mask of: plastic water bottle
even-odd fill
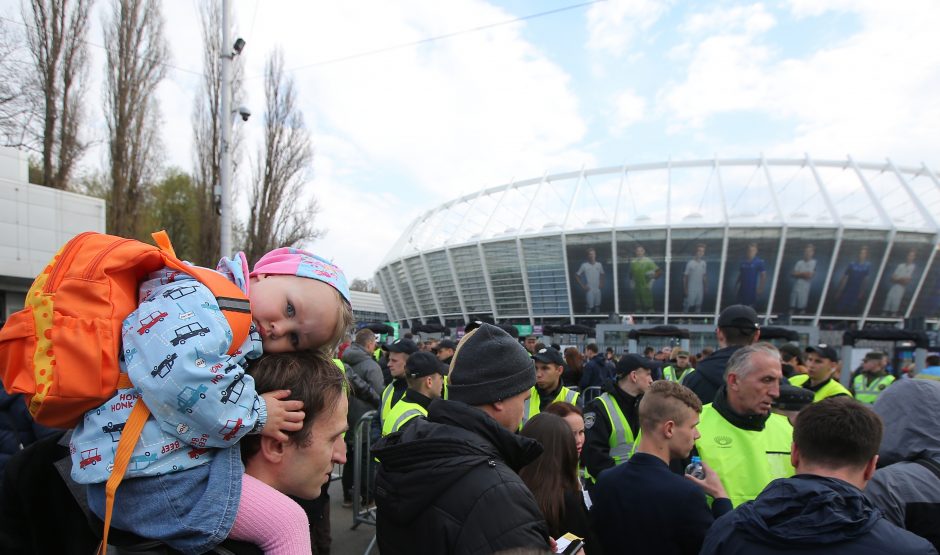
[[[699,479],[705,479],[705,471],[699,456],[692,456],[691,459],[691,463],[685,468],[685,473]]]

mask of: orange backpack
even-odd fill
[[[251,319],[249,300],[237,286],[217,272],[188,265],[177,259],[166,232],[153,233],[157,247],[139,241],[92,232],[82,233],[65,244],[31,285],[23,309],[12,315],[0,331],[0,380],[9,394],[23,394],[37,423],[66,429],[75,426],[87,411],[96,408],[112,397],[118,390],[133,386],[119,366],[123,320],[138,307],[138,285],[152,272],[168,267],[191,276],[207,286],[216,297],[234,335],[227,354],[234,355],[248,336]],[[129,459],[150,411],[139,398],[122,434],[116,454],[115,465],[107,485],[108,502],[103,547],[106,543],[114,493],[126,470]]]

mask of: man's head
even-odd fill
[[[641,245],[637,245],[635,248],[635,255],[637,258],[644,257],[646,254],[645,248]]]
[[[528,335],[524,340],[524,347],[529,353],[534,354],[536,350],[536,346],[538,343],[538,338],[534,335]]]
[[[791,461],[797,472],[839,477],[862,488],[874,473],[883,432],[883,422],[875,412],[852,398],[842,396],[828,398],[808,406],[799,412],[794,427]]]
[[[780,381],[782,377],[782,371],[779,351],[770,343],[759,343],[739,348],[730,358],[725,371],[725,378],[728,400],[733,410],[741,415],[766,415],[770,413],[774,400],[780,396]]]
[[[751,260],[756,257],[758,251],[758,247],[757,243],[752,242],[747,245],[747,259]]]
[[[553,391],[560,385],[561,377],[564,367],[564,358],[558,351],[550,347],[543,347],[531,356],[535,362],[536,376],[536,383],[538,388],[543,391]]]
[[[410,355],[420,351],[416,343],[410,339],[404,338],[395,341],[386,347],[389,353],[388,364],[389,370],[393,378],[405,378],[405,365]]]
[[[618,386],[630,395],[635,397],[647,391],[652,383],[651,364],[651,360],[633,353],[622,356],[616,367],[616,377]]]
[[[346,451],[343,435],[347,428],[346,422],[348,405],[345,379],[338,367],[326,356],[318,352],[300,351],[295,353],[265,354],[254,362],[248,372],[254,379],[254,387],[258,393],[289,389],[291,393],[288,399],[302,401],[305,417],[301,430],[287,433],[288,441],[280,441],[265,435],[245,435],[240,442],[247,473],[286,494],[305,499],[312,499],[319,496],[322,484],[328,482],[334,463],[346,463]]]
[[[588,261],[592,264],[595,263],[596,259],[596,252],[594,248],[588,248],[586,252],[587,257]]]
[[[755,343],[759,338],[760,328],[758,315],[754,309],[745,305],[733,305],[724,309],[719,315],[716,333],[720,347],[749,345]]]
[[[683,350],[677,350],[675,358],[676,367],[681,368],[688,368],[690,365],[690,352]]]
[[[368,328],[361,328],[355,335],[354,342],[361,347],[367,352],[370,353],[374,351],[376,346],[376,341],[374,332]]]
[[[448,399],[477,407],[493,417],[503,428],[514,431],[518,429],[522,418],[525,399],[529,397],[531,388],[536,384],[535,366],[530,354],[508,333],[496,326],[484,323],[463,338],[452,359],[448,387]]]
[[[877,351],[869,351],[865,356],[862,362],[862,370],[864,374],[871,375],[877,375],[883,372],[882,363],[885,357],[884,353]]]
[[[639,416],[640,426],[644,437],[648,437],[656,444],[668,445],[670,458],[687,458],[692,449],[695,441],[701,436],[696,428],[702,408],[701,402],[695,393],[681,384],[665,380],[660,380],[653,383],[640,401],[639,408]]]
[[[444,361],[452,357],[455,351],[456,347],[456,343],[452,340],[448,339],[444,339],[439,342],[437,346],[437,351],[436,355],[439,360]]]
[[[793,365],[796,364],[802,364],[802,354],[803,354],[798,346],[792,343],[784,343],[778,347],[781,357],[782,362]]]
[[[642,355],[646,358],[650,359],[654,358],[655,350],[653,347],[649,346],[645,347]]]
[[[838,352],[835,348],[826,344],[818,344],[820,345],[807,347],[806,351],[807,355],[807,371],[813,384],[818,384],[830,378],[837,368],[837,364],[839,359]]]
[[[862,262],[866,261],[869,255],[869,250],[868,246],[863,246],[859,248],[858,257],[858,262]]]
[[[405,364],[406,373],[405,378],[410,388],[429,398],[439,398],[442,393],[444,374],[446,370],[440,360],[430,352],[418,352],[409,356]]]
[[[700,258],[704,256],[706,247],[704,243],[699,243],[696,245],[695,256],[696,258]]]
[[[599,353],[599,346],[595,343],[590,343],[585,346],[585,356],[588,358],[592,358]]]
[[[814,257],[815,253],[815,245],[809,242],[804,248],[804,260],[810,261]]]

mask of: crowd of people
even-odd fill
[[[244,259],[223,259],[218,270],[250,300],[252,324],[241,344],[234,326],[219,312],[224,300],[197,281],[167,268],[151,274],[140,286],[140,308],[125,320],[120,362],[130,381],[68,431],[43,428],[31,420],[19,395],[0,396],[0,549],[5,553],[76,553],[93,551],[104,535],[111,545],[136,552],[204,552],[327,553],[343,549],[330,541],[328,488],[335,465],[343,465],[343,505],[374,504],[377,546],[382,554],[499,553],[936,553],[940,545],[940,422],[931,409],[940,406],[940,357],[932,356],[913,380],[890,373],[886,353],[870,352],[843,387],[839,351],[828,344],[776,347],[761,340],[758,314],[743,304],[724,309],[717,320],[716,349],[647,348],[639,354],[594,345],[560,347],[483,322],[472,322],[459,340],[404,337],[384,343],[367,327],[345,336],[352,324],[348,288],[341,270],[305,251],[281,248],[263,257],[250,273]],[[109,478],[120,456],[120,439],[142,403],[149,407],[117,495]],[[373,409],[378,415],[371,452],[358,451],[350,430]],[[202,322],[206,332],[184,336],[166,317]],[[368,470],[355,491],[351,462],[358,458]],[[66,533],[50,533],[49,521]]]

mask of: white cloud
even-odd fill
[[[694,50],[684,82],[660,92],[661,107],[667,111],[672,130],[701,129],[713,115],[754,110],[792,125],[793,139],[765,149],[770,153],[793,155],[807,151],[818,157],[843,157],[847,152],[859,159],[884,157],[900,153],[906,163],[921,158],[937,160],[935,145],[940,114],[935,92],[940,84],[940,40],[931,23],[940,17],[940,5],[928,0],[888,6],[876,3],[853,5],[861,24],[859,32],[805,57],[780,59],[761,32],[718,33],[703,39]]]
[[[589,38],[588,43],[589,49],[619,56],[626,52],[640,33],[651,28],[670,7],[671,2],[656,0],[609,0],[591,6],[587,14]]]
[[[628,127],[642,120],[646,115],[647,104],[645,98],[637,94],[633,89],[620,92],[613,101],[613,120],[611,126],[611,133],[615,135],[619,134]]]

